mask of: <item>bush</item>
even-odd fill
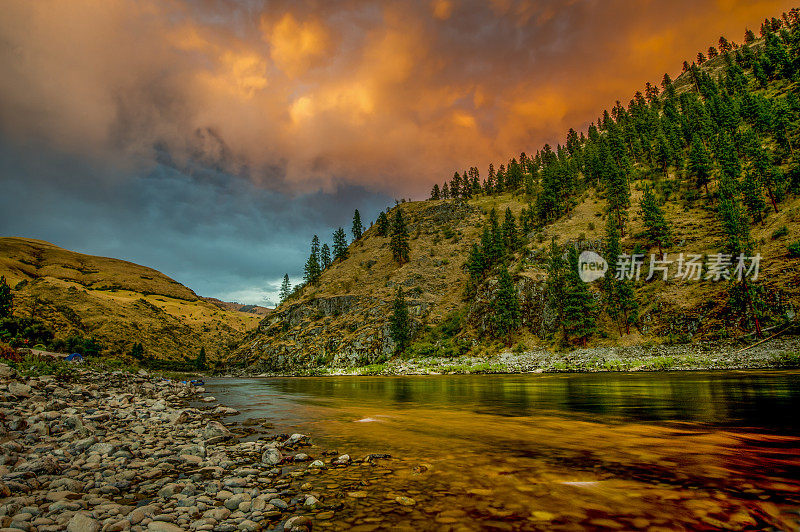
[[[784,236],[788,234],[788,228],[784,225],[772,233],[771,237],[773,240]]]
[[[789,254],[790,257],[795,258],[800,258],[800,240],[797,240],[787,246]]]
[[[8,344],[0,343],[0,360],[8,362],[20,362],[22,359],[15,349]]]

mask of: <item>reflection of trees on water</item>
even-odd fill
[[[345,377],[268,379],[263,382],[278,393],[299,396],[309,400],[328,398],[334,401],[343,400],[353,405],[373,405],[386,402],[396,407],[420,406],[468,409],[476,412],[507,416],[522,416],[548,412],[595,416],[606,416],[640,420],[680,420],[792,428],[789,413],[800,407],[800,375],[794,372],[778,373],[703,373],[675,372],[671,373],[620,373],[532,375],[419,376],[405,377]]]

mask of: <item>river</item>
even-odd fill
[[[325,496],[340,497],[348,502],[332,520],[319,523],[320,528],[347,530],[407,529],[518,530],[732,530],[798,529],[800,494],[800,371],[740,372],[696,372],[374,377],[213,379],[207,382],[207,391],[242,414],[228,419],[267,418],[279,432],[299,432],[311,435],[317,445],[309,454],[330,448],[349,453],[355,458],[368,453],[390,453],[393,460],[349,467],[313,487]],[[414,504],[397,504],[398,497],[412,498]]]

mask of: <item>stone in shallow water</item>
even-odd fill
[[[304,516],[295,516],[290,518],[284,523],[283,528],[284,531],[289,531],[295,528],[305,527],[310,530],[312,525],[311,521],[308,517]]]
[[[394,500],[398,503],[404,506],[412,506],[416,504],[415,500],[411,498],[403,496],[397,496]]]

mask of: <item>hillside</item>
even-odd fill
[[[224,309],[197,296],[193,291],[156,270],[125,261],[76,253],[43,241],[20,238],[0,238],[0,275],[4,276],[11,287],[14,300],[14,317],[31,318],[54,330],[57,340],[76,336],[94,338],[108,354],[125,354],[131,351],[134,343],[142,343],[145,357],[172,360],[195,359],[201,347],[205,346],[209,359],[219,358],[259,321],[258,315]]]
[[[699,64],[687,62],[675,81],[665,74],[660,88],[649,83],[624,107],[618,102],[583,134],[571,129],[563,146],[545,146],[490,170],[482,181],[475,166],[434,187],[429,201],[401,203],[386,213],[390,222],[401,209],[409,234],[409,262],[393,260],[388,236],[378,236],[377,223],[349,246],[349,257],[337,260],[270,314],[236,351],[231,361],[264,369],[287,370],[320,366],[350,366],[381,362],[391,357],[482,355],[513,348],[516,353],[535,347],[642,345],[724,340],[755,335],[793,320],[800,305],[800,171],[795,153],[798,144],[800,33],[795,11],[790,19],[765,21],[761,39],[748,34],[749,43],[739,46],[720,38],[720,54]],[[645,256],[642,281],[614,280],[614,270],[589,285],[578,279],[577,253],[594,249],[613,265],[625,253]],[[700,280],[669,278],[646,281],[649,255],[663,252],[673,258],[698,254],[704,263]],[[711,258],[717,255],[761,257],[759,278],[715,281],[708,278]],[[389,324],[398,287],[402,287],[409,312],[412,344],[398,351]],[[508,313],[501,302],[506,271],[515,293]]]

